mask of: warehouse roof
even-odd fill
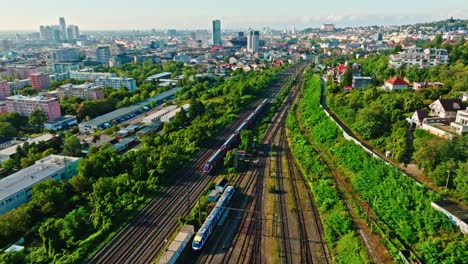
[[[49,155],[47,157],[37,161],[34,165],[30,166],[15,173],[0,180],[0,201],[18,192],[39,182],[53,174],[61,170],[66,167],[66,162],[74,162],[80,158],[56,155]]]
[[[175,94],[178,90],[182,89],[177,87],[170,90],[161,93],[153,97],[147,99],[139,103],[126,107],[121,108],[109,113],[95,118],[91,120],[86,122],[82,122],[81,125],[89,126],[93,127],[98,126],[104,123],[109,122],[120,117],[128,114],[135,111],[148,105],[152,102],[161,100],[169,97]]]

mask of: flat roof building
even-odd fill
[[[99,78],[95,80],[95,84],[105,87],[111,87],[115,89],[120,89],[118,88],[124,87],[128,89],[128,90],[132,92],[136,90],[136,82],[133,78],[115,77],[107,77],[105,78]]]
[[[160,72],[162,73],[158,73],[150,76],[145,80],[148,81],[160,81],[160,79],[163,79],[170,78],[172,74],[171,72]]]
[[[56,131],[70,128],[73,126],[78,125],[78,122],[76,116],[72,115],[66,115],[50,122],[48,122],[44,123],[44,128],[45,130]]]
[[[4,214],[9,211],[27,202],[31,199],[33,186],[42,181],[49,179],[54,179],[58,181],[68,179],[77,174],[78,162],[80,158],[56,155],[50,155],[38,161],[33,165],[17,172],[0,180],[0,214]]]
[[[92,71],[83,70],[81,71],[70,71],[70,79],[73,79],[81,81],[94,81],[99,78],[115,77],[115,74],[109,73],[94,72]]]
[[[0,81],[0,100],[5,100],[6,98],[6,97],[10,96],[10,89],[7,81],[1,80]]]
[[[444,64],[448,64],[449,60],[449,55],[447,50],[443,49],[436,49],[432,48],[428,49],[418,48],[407,48],[397,54],[393,54],[389,56],[389,65],[393,67],[400,67],[404,65],[409,66],[416,65],[422,67],[431,67],[437,65]]]
[[[37,90],[47,89],[50,88],[51,84],[49,74],[45,73],[32,73],[29,77],[31,84],[32,88],[36,89]]]
[[[34,110],[38,109],[44,112],[47,116],[49,121],[51,121],[61,117],[60,105],[57,99],[53,98],[49,98],[42,96],[31,96],[15,95],[7,97],[5,103],[7,112],[17,112],[24,116],[29,116]]]
[[[142,102],[126,107],[121,108],[107,114],[100,116],[89,121],[80,123],[79,126],[80,133],[92,132],[94,130],[103,129],[112,124],[112,121],[118,119],[131,113],[141,109],[151,104],[152,102],[161,103],[165,100],[174,96],[175,93],[182,88],[173,88],[173,89],[161,93],[153,97],[147,99]]]
[[[104,99],[104,91],[102,86],[95,85],[94,83],[86,83],[79,85],[67,84],[60,86],[57,90],[59,99],[61,100],[65,97],[78,97],[83,99],[94,100],[99,100]]]

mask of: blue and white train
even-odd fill
[[[216,225],[220,218],[223,214],[225,210],[224,208],[228,205],[235,192],[234,186],[228,186],[225,190],[223,194],[219,199],[215,206],[212,210],[203,224],[200,228],[195,237],[192,243],[193,250],[199,251],[203,246],[216,226]]]
[[[264,99],[260,104],[242,123],[236,130],[214,154],[210,158],[205,164],[203,168],[203,173],[209,173],[216,165],[225,155],[228,150],[239,140],[240,134],[242,130],[248,128],[252,124],[256,117],[262,110],[268,102],[268,99]]]

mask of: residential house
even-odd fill
[[[385,89],[392,90],[399,90],[408,88],[408,83],[402,78],[398,76],[396,76],[386,81],[383,88]]]
[[[359,76],[353,76],[352,81],[352,86],[354,89],[365,88],[372,84],[372,79],[371,77]]]
[[[457,113],[455,121],[450,124],[453,129],[454,127],[455,132],[458,134],[468,133],[468,108],[467,106],[466,110],[461,110],[457,111]]]
[[[431,110],[430,115],[435,117],[436,116],[441,118],[445,118],[450,119],[453,121],[455,120],[457,113],[457,111],[464,109],[464,105],[461,99],[455,98],[457,99],[439,99],[434,102],[429,106]]]
[[[428,117],[428,111],[424,110],[416,110],[412,116],[410,120],[413,124],[415,124],[417,128],[421,127],[425,118]]]
[[[413,90],[417,90],[415,91],[425,88],[440,87],[444,86],[444,84],[439,82],[414,82],[413,85]]]

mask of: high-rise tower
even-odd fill
[[[250,30],[248,33],[247,38],[247,51],[251,52],[253,53],[258,52],[259,48],[259,41],[260,43],[259,36],[260,35],[259,31]]]
[[[68,36],[67,31],[67,29],[64,17],[60,17],[59,20],[61,35],[61,40],[63,41],[68,39],[67,34]]]
[[[216,46],[221,46],[221,24],[220,20],[215,20],[212,22],[213,26],[213,45]]]

